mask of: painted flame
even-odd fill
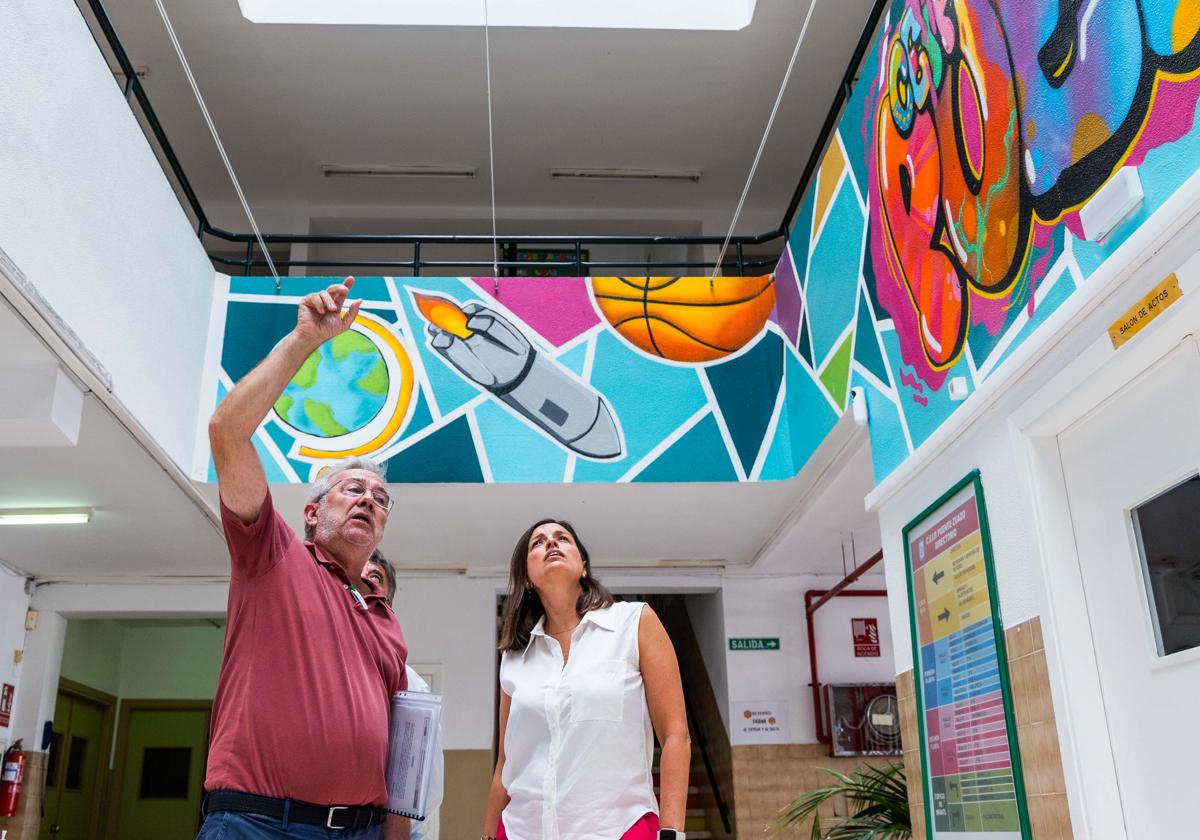
[[[445,298],[413,292],[413,296],[417,306],[423,317],[442,330],[463,339],[470,337],[474,333],[467,326],[468,316],[451,300]]]

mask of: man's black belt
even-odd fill
[[[387,813],[385,809],[373,806],[324,806],[289,799],[268,797],[229,790],[218,790],[206,793],[203,808],[205,815],[220,811],[257,814],[279,820],[322,826],[333,829],[360,829],[382,824]]]

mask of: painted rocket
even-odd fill
[[[516,327],[497,312],[478,303],[470,303],[462,307],[447,298],[413,292],[414,301],[423,316],[429,321],[428,332],[431,346],[464,377],[490,393],[566,448],[584,457],[604,460],[623,456],[623,442],[616,418],[604,397],[551,358],[539,353]]]

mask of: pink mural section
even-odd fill
[[[875,58],[871,93],[865,99],[871,258],[878,300],[894,320],[904,360],[931,388],[940,389],[946,372],[963,356],[972,329],[998,335],[1024,305],[1032,315],[1036,289],[1063,248],[1055,230],[1064,222],[1073,236],[1083,238],[1076,212],[1123,166],[1139,166],[1150,151],[1182,138],[1191,131],[1200,84],[1200,6],[1193,1],[1139,0],[1108,2],[904,0],[894,3]]]
[[[473,278],[473,282],[487,295],[501,298],[509,310],[520,317],[525,324],[554,346],[559,347],[580,336],[599,323],[599,318],[590,300],[587,278],[539,277],[518,277],[514,278]]]

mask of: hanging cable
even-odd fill
[[[176,53],[225,167],[273,277],[275,281],[276,292],[281,291],[281,279],[273,261],[221,140],[169,17],[161,0],[154,1]]]
[[[807,31],[817,0],[810,0],[810,4],[772,109],[742,192],[710,278],[710,287],[718,272],[722,271],[722,264],[743,208],[779,109]]]
[[[495,189],[495,176],[491,69],[490,56],[490,29],[488,0],[483,0],[484,12],[485,58],[487,103],[489,156],[489,170],[491,201],[492,240],[493,248],[493,267],[494,291],[498,294],[499,288],[497,225]]]

